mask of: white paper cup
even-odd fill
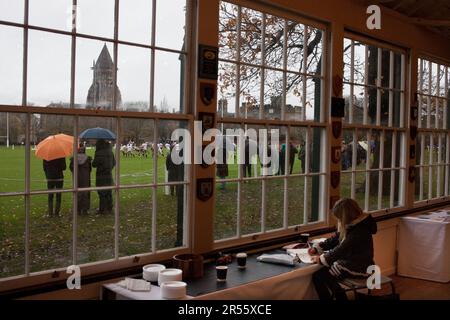
[[[161,297],[164,299],[182,299],[186,297],[186,289],[187,285],[185,282],[177,281],[166,281],[161,284]]]
[[[159,272],[158,283],[158,284],[160,287],[162,283],[169,281],[181,281],[182,279],[182,270],[173,268],[168,268],[170,269],[166,269]]]
[[[159,264],[148,264],[150,265],[145,265],[143,268],[143,279],[144,279],[151,282],[157,282],[158,280],[159,275],[160,271],[164,270],[167,268],[163,265]]]

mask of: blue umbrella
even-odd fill
[[[82,139],[96,139],[101,140],[99,139],[106,140],[116,140],[116,137],[114,133],[107,129],[106,129],[98,127],[97,128],[93,128],[87,129],[81,133],[79,137]]]

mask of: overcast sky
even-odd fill
[[[29,30],[28,88],[28,102],[44,106],[52,102],[70,102],[71,37],[39,31]],[[22,29],[0,25],[0,104],[20,104],[22,92],[22,62],[23,40]],[[150,50],[136,47],[119,46],[118,65],[118,83],[124,103],[139,101],[149,102],[150,72]],[[120,0],[119,40],[151,44],[151,32],[152,0]],[[156,45],[173,49],[180,50],[183,42],[185,18],[185,0],[157,0]],[[78,0],[79,19],[78,32],[93,35],[112,38],[114,30],[114,0]],[[159,105],[165,96],[170,106],[178,108],[179,102],[179,83],[180,71],[178,54],[158,52],[156,56],[155,83],[155,104]],[[29,15],[29,23],[33,25],[69,31],[71,18],[71,0],[30,0]],[[92,82],[92,64],[97,58],[105,42],[101,41],[78,38],[76,57],[76,103],[85,104],[88,90]],[[0,0],[0,20],[23,22],[23,0]],[[113,43],[107,43],[111,56],[113,55]]]

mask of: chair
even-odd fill
[[[367,295],[370,296],[372,292],[372,290],[368,288],[367,287],[367,279],[363,278],[345,278],[338,281],[341,286],[344,290],[345,292],[352,291],[353,291],[355,298],[358,297],[357,291],[360,290],[367,289],[368,291]],[[391,287],[391,295],[389,296],[395,297],[396,295],[395,287],[392,279],[386,276],[381,275],[380,284],[382,286],[389,283]]]

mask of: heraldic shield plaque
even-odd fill
[[[213,193],[213,185],[214,181],[213,178],[205,178],[203,179],[197,179],[197,196],[199,200],[205,201],[209,200],[212,197]]]

